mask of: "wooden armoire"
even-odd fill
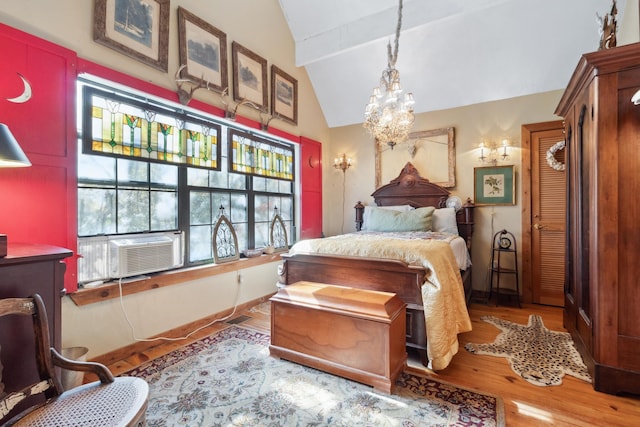
[[[640,88],[640,42],[582,55],[556,110],[557,115],[564,117],[566,137],[567,227],[564,325],[569,331],[589,370],[596,390],[613,394],[628,393],[640,394],[640,196],[640,106],[633,103],[632,98]]]

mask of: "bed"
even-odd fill
[[[470,200],[456,209],[446,207],[451,192],[422,178],[412,163],[407,163],[396,178],[372,193],[376,206],[369,209],[359,202],[355,205],[356,232],[327,238],[302,240],[291,247],[289,252],[281,255],[283,260],[279,273],[281,286],[285,286],[300,281],[308,281],[395,293],[407,304],[406,317],[406,345],[419,353],[422,363],[434,370],[444,369],[458,350],[457,334],[472,329],[466,308],[471,294],[471,276],[470,254],[473,229],[473,205]],[[405,215],[418,215],[430,207],[436,212],[452,212],[459,236],[455,238],[438,232],[422,235],[418,232],[399,237],[404,231],[380,232],[367,226],[367,221],[373,216],[405,218],[404,213],[388,214],[382,212],[412,212]],[[454,239],[466,249],[467,261],[458,260],[450,244]],[[378,251],[372,247],[384,247]]]

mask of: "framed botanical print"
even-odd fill
[[[266,110],[268,105],[267,68],[267,61],[255,53],[234,41],[232,42],[233,94],[234,100],[239,102],[246,101],[250,102],[257,108],[261,110]]]
[[[189,79],[207,85],[207,87],[221,92],[228,87],[227,37],[225,33],[180,6],[178,10],[179,36],[179,51],[180,65],[185,66],[180,77]]]
[[[514,165],[508,166],[498,166],[478,167],[474,168],[474,201],[476,206],[491,205],[515,205],[515,182]]]
[[[169,12],[170,0],[95,0],[94,23],[94,40],[102,44],[153,67],[166,72],[168,67]]]
[[[273,64],[271,67],[271,114],[276,117],[284,119],[292,124],[297,125],[298,95],[297,80]]]

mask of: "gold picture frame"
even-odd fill
[[[168,65],[169,15],[170,0],[127,0],[125,5],[125,0],[95,0],[94,25],[94,41],[167,73]]]
[[[298,85],[297,80],[275,65],[271,65],[271,112],[272,116],[280,118],[292,124],[297,125],[298,115]]]
[[[384,183],[389,182],[396,177],[398,166],[410,162],[421,172],[422,176],[426,178],[431,182],[446,188],[453,188],[456,184],[456,178],[455,127],[448,127],[423,131],[418,131],[410,133],[407,141],[397,145],[392,149],[385,145],[377,144],[375,154],[375,169],[376,189]]]
[[[180,77],[189,79],[207,86],[207,88],[222,92],[228,88],[227,38],[225,33],[184,8],[178,7],[179,50],[180,66],[184,66]]]
[[[257,109],[264,111],[268,108],[267,62],[265,59],[235,41],[232,44],[233,91],[233,96],[235,101],[242,102],[249,102]]]

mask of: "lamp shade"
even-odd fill
[[[0,168],[17,167],[24,167],[31,166],[31,163],[21,148],[9,129],[6,124],[0,124]]]

